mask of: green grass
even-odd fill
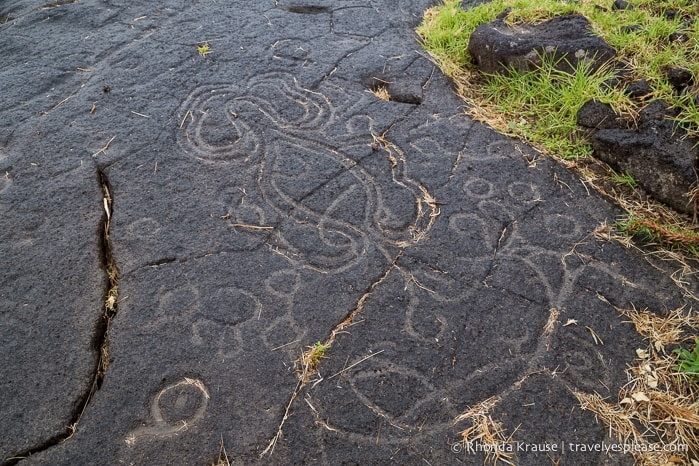
[[[209,44],[207,43],[202,43],[197,45],[197,50],[199,54],[199,55],[204,56],[209,55],[207,54],[211,53],[211,48]]]
[[[672,369],[678,372],[689,375],[693,378],[699,380],[699,338],[695,338],[695,345],[692,351],[682,348],[678,348],[673,351],[676,355],[676,364]]]
[[[495,109],[499,114],[509,116],[508,123],[509,129],[528,140],[542,145],[550,152],[567,159],[574,159],[592,154],[590,146],[579,141],[575,136],[577,128],[577,112],[584,103],[594,98],[606,103],[614,104],[626,99],[617,91],[607,88],[601,90],[603,82],[614,76],[610,69],[601,69],[594,72],[581,61],[572,74],[557,70],[551,57],[542,56],[542,68],[524,73],[512,70],[507,74],[496,74],[487,76],[481,90],[484,104]]]
[[[695,257],[699,255],[699,235],[696,231],[685,228],[680,225],[659,224],[655,221],[636,217],[631,214],[613,224],[617,229],[627,235],[641,238],[646,241],[661,245],[671,249],[675,249],[683,251]]]
[[[628,173],[620,174],[617,173],[612,170],[611,176],[614,181],[622,186],[626,186],[634,190],[638,185],[635,179]]]
[[[325,345],[320,342],[316,342],[313,347],[310,348],[310,352],[308,356],[308,364],[309,370],[315,370],[321,361],[325,356],[326,351],[330,348],[330,345]]]
[[[590,148],[581,142],[576,130],[576,114],[581,105],[592,98],[608,103],[621,113],[634,114],[634,104],[619,90],[599,85],[614,73],[608,68],[594,72],[588,67],[579,67],[572,76],[557,72],[550,60],[544,62],[540,71],[488,76],[478,75],[467,51],[469,37],[478,25],[489,22],[506,9],[512,8],[506,20],[510,23],[538,23],[558,15],[581,13],[590,20],[593,30],[618,51],[618,64],[632,70],[628,80],[646,79],[652,88],[654,97],[663,99],[681,110],[677,122],[693,135],[699,135],[699,111],[693,99],[676,95],[666,78],[667,67],[685,67],[699,77],[699,24],[683,25],[682,19],[696,16],[696,4],[689,0],[635,0],[635,9],[628,11],[603,11],[594,5],[610,3],[587,0],[572,2],[549,0],[495,0],[468,10],[463,9],[458,0],[445,0],[441,6],[428,10],[417,31],[425,48],[436,60],[447,75],[469,83],[468,98],[487,112],[503,116],[506,127],[499,129],[516,134],[541,147],[553,155],[568,159],[576,159],[590,154]],[[673,32],[686,34],[685,43],[669,42],[668,38]],[[662,15],[665,10],[679,10],[675,19],[669,20]],[[641,30],[637,32],[623,32],[622,27],[640,24]]]

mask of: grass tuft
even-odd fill
[[[696,231],[684,228],[680,225],[673,225],[661,224],[649,219],[642,219],[628,216],[624,219],[618,221],[615,225],[619,230],[632,236],[639,236],[648,241],[667,246],[680,248],[694,255],[699,255],[699,235]]]
[[[696,16],[696,3],[692,0],[634,0],[634,9],[623,11],[603,11],[594,0],[494,0],[466,10],[458,0],[445,0],[441,5],[427,10],[417,30],[422,45],[446,75],[453,79],[458,95],[468,102],[467,113],[476,120],[486,123],[498,131],[524,140],[534,147],[578,171],[586,184],[613,198],[627,211],[629,218],[652,223],[655,228],[632,221],[616,224],[622,231],[653,240],[662,247],[670,246],[675,250],[682,249],[690,258],[699,259],[692,219],[682,216],[647,198],[637,187],[632,177],[615,173],[605,165],[591,158],[592,150],[584,132],[577,128],[577,112],[584,103],[592,99],[609,104],[618,114],[634,122],[643,104],[635,102],[618,86],[602,85],[616,75],[614,69],[624,68],[627,72],[616,80],[628,83],[644,78],[652,88],[651,98],[664,100],[680,112],[675,121],[691,137],[699,137],[699,98],[691,94],[699,92],[699,86],[680,96],[666,78],[670,67],[683,67],[699,77],[699,21],[688,21]],[[511,71],[505,74],[484,75],[476,69],[467,51],[470,35],[480,25],[491,21],[506,9],[510,9],[505,21],[511,24],[543,22],[559,15],[580,13],[589,19],[592,30],[618,51],[618,60],[596,70],[582,63],[571,74],[556,70],[552,58],[543,57],[540,69],[528,72]],[[626,32],[624,26],[640,25],[639,31]],[[699,190],[689,196],[699,205]],[[665,11],[676,11],[674,18],[666,18]],[[670,41],[672,35],[681,39]],[[637,235],[647,231],[652,235]]]
[[[611,176],[614,181],[620,185],[624,186],[628,186],[629,188],[634,189],[638,187],[638,184],[634,178],[628,173],[620,174],[617,173],[612,170]]]
[[[699,338],[695,338],[695,345],[692,351],[682,348],[678,348],[673,351],[676,355],[676,365],[672,368],[679,373],[686,374],[696,380],[699,380]]]

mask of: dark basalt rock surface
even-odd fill
[[[478,26],[471,36],[468,49],[474,61],[484,73],[501,73],[511,68],[521,71],[529,71],[541,65],[541,58],[544,54],[553,56],[558,68],[564,71],[572,72],[581,60],[589,60],[593,69],[599,68],[602,64],[615,57],[616,51],[599,37],[592,34],[589,28],[589,22],[584,16],[577,14],[556,17],[538,25],[506,25],[504,18],[499,18],[489,23]]]
[[[590,134],[595,156],[604,161],[618,171],[628,173],[652,196],[658,200],[681,212],[694,214],[695,204],[688,194],[697,183],[697,163],[699,152],[696,146],[697,141],[682,137],[686,134],[671,119],[677,115],[666,103],[657,100],[652,102],[641,112],[637,128],[630,128],[630,123],[618,117],[609,106],[595,102],[589,102],[582,107],[578,113],[578,124],[584,128],[593,130]]]
[[[483,465],[486,453],[466,450],[461,432],[471,424],[461,413],[486,400],[500,400],[490,413],[519,444],[601,445],[615,442],[592,412],[582,410],[572,391],[614,399],[626,381],[625,369],[645,342],[614,307],[660,310],[692,305],[670,278],[670,266],[616,243],[596,242],[589,233],[619,216],[619,210],[596,192],[588,192],[563,166],[467,117],[447,78],[428,61],[414,38],[414,26],[431,0],[187,1],[64,0],[45,5],[27,0],[0,1],[0,192],[0,465],[211,465],[223,446],[233,465],[392,464]],[[520,451],[511,460],[520,466],[551,464],[634,464],[629,453],[566,449],[560,452]],[[301,375],[300,354],[335,337],[308,381]],[[380,100],[370,92],[374,77],[386,80],[391,100]],[[110,295],[109,271],[118,269],[118,296]],[[687,276],[688,291],[699,294],[696,276]],[[212,49],[203,56],[196,45],[208,40]],[[605,344],[591,339],[591,328]]]

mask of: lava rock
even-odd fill
[[[669,38],[668,38],[670,42],[684,43],[688,41],[689,40],[689,36],[685,33],[679,32],[673,32],[675,33],[670,34]]]
[[[653,90],[646,80],[639,80],[629,85],[626,89],[626,93],[634,99],[643,100],[647,98],[652,94]]]
[[[665,126],[667,130],[674,130],[673,122],[670,119],[677,117],[679,115],[679,111],[662,100],[654,100],[641,110],[639,114],[639,121],[641,126],[646,125],[651,122],[657,125]]]
[[[418,80],[413,76],[406,73],[397,73],[393,74],[388,74],[372,78],[369,88],[374,91],[384,88],[387,93],[387,97],[389,101],[409,104],[418,105],[422,102],[423,96],[422,82]]]
[[[631,10],[633,9],[633,5],[623,0],[615,0],[612,6],[612,10]]]
[[[524,72],[538,68],[542,62],[541,58],[543,54],[551,55],[557,63],[557,69],[572,73],[581,60],[590,61],[592,69],[596,69],[616,56],[616,51],[601,38],[591,33],[589,22],[584,16],[577,14],[556,17],[538,25],[507,25],[503,18],[478,26],[470,38],[468,50],[474,61],[485,74],[504,73],[511,68]]]
[[[643,28],[639,25],[625,25],[620,28],[620,32],[628,34],[631,33],[640,32]]]
[[[690,214],[694,214],[694,207],[687,194],[697,182],[697,160],[699,160],[699,148],[695,147],[697,142],[684,137],[684,132],[669,119],[678,115],[663,101],[652,101],[639,115],[638,129],[627,129],[622,123],[616,128],[602,128],[592,134],[591,139],[595,157],[606,162],[617,171],[629,173],[651,196],[678,211]]]
[[[663,16],[668,20],[672,21],[673,20],[677,17],[678,13],[678,11],[676,10],[667,10],[663,12]]]
[[[590,100],[581,107],[577,114],[577,122],[579,126],[590,129],[602,129],[617,128],[621,125],[620,115],[615,112],[610,105],[596,100]]]
[[[678,93],[680,93],[687,87],[693,84],[693,79],[692,72],[687,69],[677,67],[673,67],[668,70],[667,75],[668,82],[673,86]]]

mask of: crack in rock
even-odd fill
[[[101,388],[109,363],[108,337],[111,321],[117,314],[119,270],[113,259],[109,234],[113,203],[106,174],[98,169],[98,180],[103,191],[102,208],[104,212],[99,231],[99,245],[101,249],[102,265],[105,275],[104,310],[96,328],[93,344],[97,354],[95,365],[87,391],[80,397],[75,410],[71,416],[65,432],[60,433],[29,449],[11,456],[3,461],[2,466],[9,466],[14,465],[32,455],[48,449],[71,438],[77,430],[78,425],[95,392]]]
[[[99,357],[93,383],[92,393],[101,387],[109,364],[109,353],[108,340],[112,319],[117,315],[119,275],[119,270],[113,258],[110,237],[110,224],[113,211],[113,199],[111,195],[108,179],[104,171],[99,171],[99,178],[103,193],[103,206],[105,214],[101,234],[101,240],[104,269],[108,284],[105,299],[102,325],[98,330],[96,345],[99,350]]]
[[[259,457],[263,457],[267,454],[272,455],[277,442],[281,437],[284,424],[288,418],[291,407],[293,403],[302,390],[307,386],[310,381],[310,377],[316,372],[316,368],[311,366],[312,354],[317,348],[312,346],[300,359],[303,366],[299,379],[291,396],[285,407],[285,410],[275,435],[270,441]],[[356,306],[346,315],[344,319],[337,324],[332,328],[328,337],[322,344],[322,348],[329,348],[335,340],[336,336],[353,323],[357,315],[362,312],[365,304],[376,288],[387,279],[393,269],[398,267],[397,263],[403,255],[403,250],[400,250],[382,276],[372,283],[358,301]]]

